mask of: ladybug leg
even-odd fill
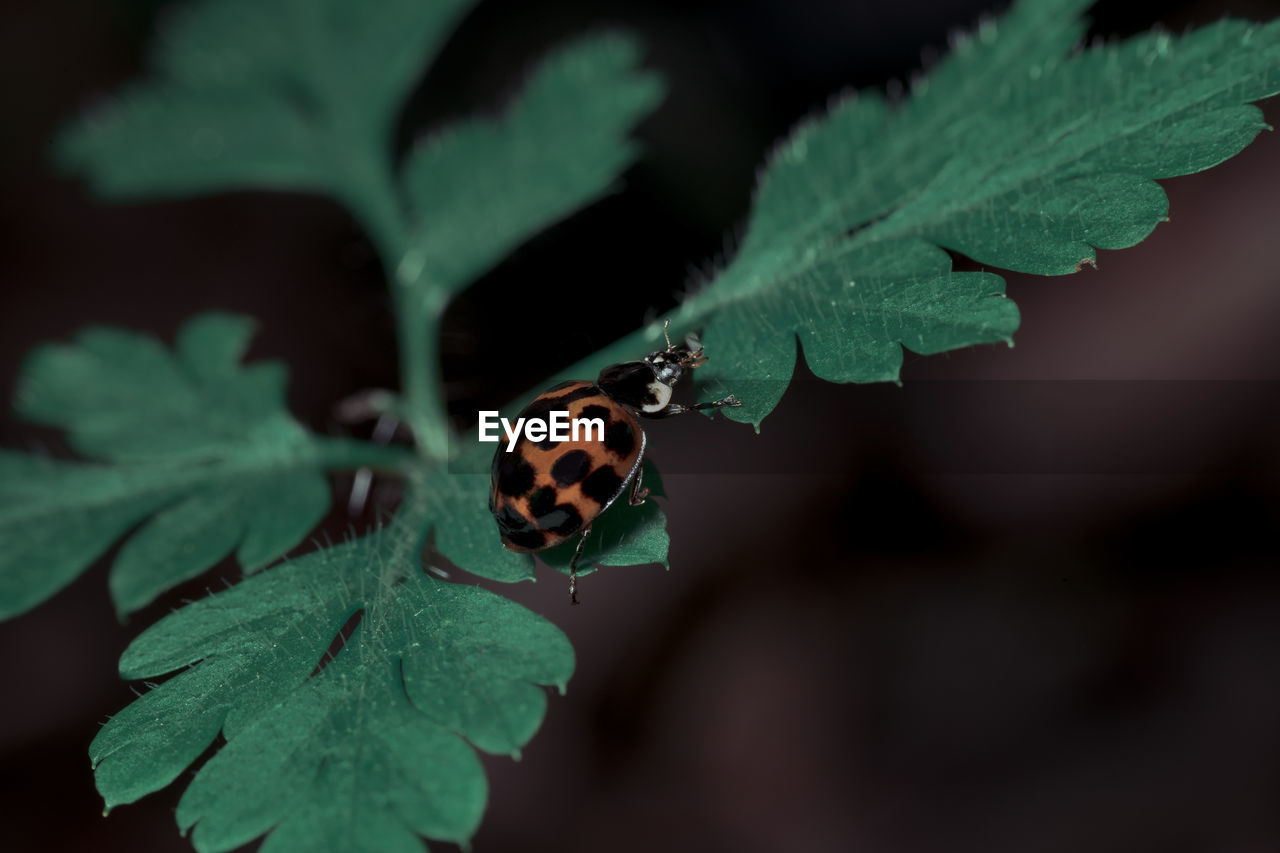
[[[570,600],[571,605],[578,605],[579,603],[576,592],[577,588],[577,566],[585,546],[588,537],[591,531],[591,526],[587,525],[582,531],[581,536],[578,543],[569,565],[570,571],[570,582],[569,586]]]
[[[640,458],[637,462],[637,471],[636,476],[632,483],[629,496],[629,502],[631,506],[639,506],[644,504],[650,493],[648,488],[642,488],[643,470],[643,452]]]
[[[647,416],[654,418],[667,418],[693,411],[699,411],[709,409],[717,409],[723,407],[736,407],[741,405],[741,401],[737,399],[735,395],[730,395],[720,400],[704,402],[689,406],[685,406],[677,404],[672,404],[659,412]]]
[[[354,516],[363,513],[373,480],[373,472],[371,468],[361,467],[355,473],[348,502],[348,514]],[[376,444],[383,445],[389,444],[401,424],[396,418],[388,413],[378,415],[371,440]]]

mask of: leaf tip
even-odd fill
[[[126,800],[121,799],[119,800],[113,798],[109,795],[104,793],[103,798],[102,817],[106,818],[120,805],[125,804]]]

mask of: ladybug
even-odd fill
[[[672,403],[673,389],[685,372],[706,362],[702,348],[691,338],[683,345],[672,345],[667,336],[667,347],[639,360],[604,367],[594,383],[584,380],[566,381],[540,394],[521,413],[520,418],[548,421],[552,411],[568,411],[570,419],[600,419],[604,425],[603,439],[590,429],[576,439],[531,441],[523,431],[510,451],[501,443],[492,462],[489,506],[506,549],[522,553],[538,552],[560,545],[576,535],[581,536],[570,562],[570,602],[576,605],[577,565],[594,520],[620,497],[630,484],[629,502],[633,507],[644,503],[649,491],[642,486],[641,467],[646,448],[646,437],[636,417],[661,419],[693,411],[741,405],[733,394],[720,400],[688,406]]]

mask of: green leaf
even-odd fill
[[[916,85],[909,100],[894,106],[874,92],[847,96],[823,117],[806,122],[774,153],[762,176],[739,255],[709,285],[685,302],[673,325],[681,330],[702,327],[709,363],[699,372],[705,398],[735,393],[745,404],[723,415],[758,426],[784,393],[794,369],[797,336],[813,372],[833,382],[896,381],[904,348],[926,354],[984,342],[1011,341],[1019,316],[997,275],[954,271],[941,247],[963,253],[983,265],[1048,275],[1068,274],[1096,261],[1095,248],[1124,248],[1142,240],[1168,214],[1165,193],[1153,180],[1203,170],[1236,154],[1266,126],[1252,101],[1280,92],[1280,23],[1258,26],[1227,20],[1178,38],[1158,32],[1072,54],[1084,26],[1077,18],[1087,0],[1026,0],[999,22],[985,24]]]
[[[65,429],[70,446],[84,455],[117,461],[187,463],[244,453],[249,446],[267,456],[287,456],[307,447],[311,438],[286,410],[284,399],[287,371],[277,362],[261,362],[246,367],[239,364],[254,327],[251,318],[210,312],[193,319],[181,329],[173,352],[152,337],[117,328],[96,327],[79,332],[73,344],[46,344],[31,352],[24,365],[15,402],[18,413],[29,420]]]
[[[453,292],[469,283],[542,228],[606,193],[637,152],[627,133],[662,97],[663,87],[657,76],[635,70],[639,49],[633,40],[615,34],[582,39],[546,57],[501,117],[464,120],[426,138],[410,153],[403,175],[415,219],[416,243],[423,284]]]
[[[205,0],[185,8],[165,31],[153,55],[156,81],[133,86],[70,128],[59,140],[58,154],[66,165],[88,174],[100,192],[112,196],[167,196],[252,187],[327,191],[366,179],[357,174],[370,156],[388,157],[400,105],[472,0],[383,0],[377,3],[352,3],[345,0]]]
[[[7,618],[33,608],[69,583],[116,540],[146,516],[173,500],[178,487],[145,472],[122,472],[109,467],[58,462],[4,451],[0,456],[0,538],[6,545],[0,552],[0,618]]]
[[[488,509],[489,475],[474,473],[441,473],[425,498],[431,510],[432,525],[435,535],[435,548],[460,568],[482,577],[501,582],[515,582],[534,579],[534,562],[528,555],[513,553],[502,547],[495,521]]]
[[[981,342],[1010,341],[1018,322],[1018,308],[1004,296],[1004,280],[990,273],[954,273],[946,253],[919,240],[845,247],[792,278],[781,278],[752,296],[727,302],[709,324],[703,341],[711,358],[699,378],[717,399],[733,392],[744,405],[720,410],[732,419],[757,424],[776,406],[791,377],[796,355],[795,336],[800,338],[808,364],[817,376],[835,382],[896,381],[904,346],[925,355]]]
[[[165,33],[153,55],[153,77],[129,88],[62,133],[56,153],[65,168],[85,173],[101,194],[113,197],[165,197],[248,188],[301,190],[332,195],[360,220],[392,278],[403,388],[395,409],[426,456],[443,460],[450,440],[438,360],[438,327],[449,298],[538,230],[605,193],[636,154],[626,132],[662,95],[657,77],[635,71],[637,47],[616,34],[583,40],[550,56],[501,118],[469,120],[440,131],[411,153],[399,174],[392,163],[398,114],[408,92],[473,0],[389,0],[359,4],[348,0],[204,0],[188,7]]]
[[[242,368],[239,362],[253,325],[247,318],[207,313],[184,325],[173,352],[151,338],[119,329],[97,328],[81,333],[74,344],[42,346],[29,358],[19,382],[18,411],[32,420],[64,428],[71,447],[88,456],[121,464],[112,465],[59,461],[0,451],[0,573],[0,619],[33,607],[70,582],[108,547],[146,519],[118,552],[109,581],[113,598],[121,614],[143,607],[165,589],[196,576],[234,551],[243,569],[254,572],[294,547],[322,518],[332,499],[325,469],[393,463],[404,455],[401,451],[313,437],[289,416],[284,401],[285,370],[278,364],[261,363]]]
[[[179,776],[222,732],[227,743],[200,769],[178,805],[178,822],[200,851],[226,851],[270,831],[264,851],[421,851],[418,835],[463,843],[474,832],[485,805],[484,772],[468,744],[487,752],[514,753],[536,732],[546,708],[545,684],[564,688],[573,668],[572,648],[556,627],[517,605],[479,588],[439,582],[416,570],[416,524],[411,523],[272,568],[228,590],[181,609],[147,631],[128,648],[120,664],[126,678],[148,678],[182,670],[113,717],[90,746],[98,787],[109,808],[163,787]],[[354,613],[360,615],[358,626],[330,661],[326,654]]]

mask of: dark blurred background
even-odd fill
[[[488,757],[492,801],[474,851],[1280,851],[1280,585],[1275,537],[1280,519],[1280,138],[1266,132],[1240,156],[1211,172],[1167,182],[1172,218],[1136,249],[1101,253],[1099,269],[1056,280],[1009,276],[1009,293],[1023,309],[1016,349],[988,346],[925,359],[908,353],[903,387],[826,385],[802,374],[762,430],[695,417],[652,426],[653,455],[666,473],[672,568],[617,568],[583,582],[584,607],[569,609],[560,575],[503,590],[562,626],[578,650],[578,672],[519,762]],[[406,112],[401,141],[476,108],[492,109],[549,45],[597,27],[636,30],[672,88],[665,105],[639,129],[646,155],[626,175],[624,190],[538,236],[461,297],[448,313],[443,344],[451,408],[460,426],[672,306],[692,274],[710,268],[744,221],[755,168],[774,140],[841,88],[903,81],[956,30],[1001,7],[973,0],[871,2],[658,0],[483,0],[430,71]],[[91,323],[123,324],[170,339],[185,316],[212,308],[252,313],[262,324],[250,357],[288,361],[292,410],[315,431],[339,433],[333,403],[364,388],[396,385],[394,342],[381,270],[357,224],[328,199],[246,192],[177,202],[104,205],[48,166],[47,145],[60,123],[142,72],[145,37],[172,3],[22,0],[0,15],[3,111],[0,216],[0,394],[9,400],[23,352]],[[102,819],[85,751],[98,726],[134,695],[113,673],[124,645],[177,602],[237,575],[227,563],[120,625],[107,600],[104,562],[49,602],[0,628],[0,848],[16,851],[188,851],[172,819],[181,783]],[[1130,35],[1158,22],[1174,32],[1231,14],[1265,20],[1280,6],[1262,2],[1103,2],[1092,13],[1096,35]],[[57,435],[4,417],[0,446],[59,450]],[[577,331],[555,337],[531,318],[578,319]],[[351,522],[339,508],[325,525],[339,537]],[[533,347],[546,363],[506,357]],[[350,481],[334,482],[341,507]]]

